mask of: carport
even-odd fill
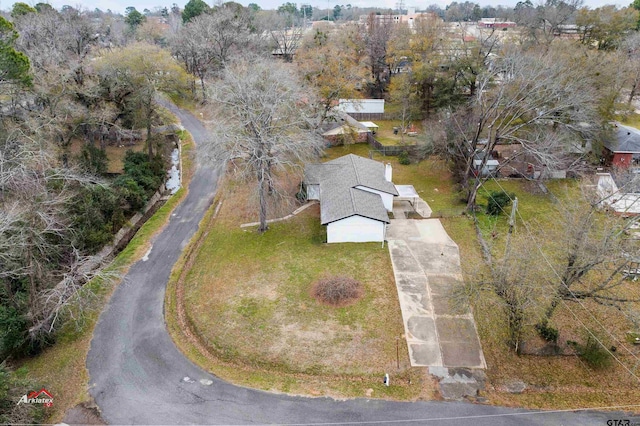
[[[407,201],[411,204],[415,212],[417,200],[420,198],[418,194],[413,185],[394,185],[399,195],[396,198],[396,200],[401,201]]]

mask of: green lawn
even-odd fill
[[[618,118],[622,123],[640,129],[640,114],[634,112],[624,116]]]
[[[402,121],[398,120],[375,120],[374,122],[380,127],[374,136],[382,145],[392,146],[413,145],[423,140],[424,140],[422,125],[419,121],[412,121],[411,124],[413,125],[414,131],[419,134],[416,136],[409,136],[399,131],[397,135],[394,133],[393,128],[396,127],[401,128]]]
[[[432,384],[424,381],[422,370],[410,368],[394,279],[387,248],[377,243],[355,244],[325,244],[325,228],[320,225],[318,206],[312,207],[289,221],[269,225],[270,229],[261,236],[253,229],[239,228],[243,216],[237,213],[245,208],[249,190],[243,185],[227,185],[223,190],[223,204],[218,216],[204,234],[187,268],[183,285],[184,301],[189,323],[207,349],[207,354],[198,353],[180,334],[175,321],[176,308],[174,294],[180,273],[174,272],[168,301],[169,327],[180,348],[194,360],[221,377],[248,386],[288,392],[340,396],[365,396],[413,399],[426,395],[432,397]],[[323,305],[311,296],[311,287],[318,279],[329,276],[348,276],[361,282],[365,289],[363,297],[353,305],[337,308]],[[395,380],[395,385],[388,388],[381,385],[380,378],[386,372],[404,380]],[[185,266],[184,260],[177,269]]]

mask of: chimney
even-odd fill
[[[386,163],[385,166],[385,178],[388,182],[392,182],[392,166],[390,163]]]

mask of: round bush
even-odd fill
[[[351,278],[342,276],[324,277],[316,282],[312,288],[312,296],[322,303],[333,306],[345,306],[353,303],[359,299],[363,294],[363,289],[361,283]]]

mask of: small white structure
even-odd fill
[[[321,209],[321,224],[327,226],[327,243],[348,242],[381,242],[385,240],[386,226],[389,222],[388,212],[393,210],[393,198],[399,194],[391,181],[392,175],[391,165],[350,154],[331,161],[319,164],[308,164],[305,168],[304,182],[309,200],[319,200]]]
[[[383,119],[384,115],[385,99],[340,99],[336,109],[346,113],[359,120]]]
[[[640,193],[621,193],[615,181],[609,173],[597,173],[598,178],[597,187],[598,196],[601,198],[600,205],[612,209],[617,213],[624,216],[631,216],[640,215]]]
[[[476,172],[481,174],[481,176],[485,176],[493,174],[498,169],[499,165],[499,161],[494,159],[487,159],[481,171],[480,170],[483,160],[477,158],[473,160],[473,167]]]
[[[369,121],[363,121],[359,123],[361,124],[371,131],[371,132],[375,134],[378,131],[379,127],[378,125],[373,122]]]

